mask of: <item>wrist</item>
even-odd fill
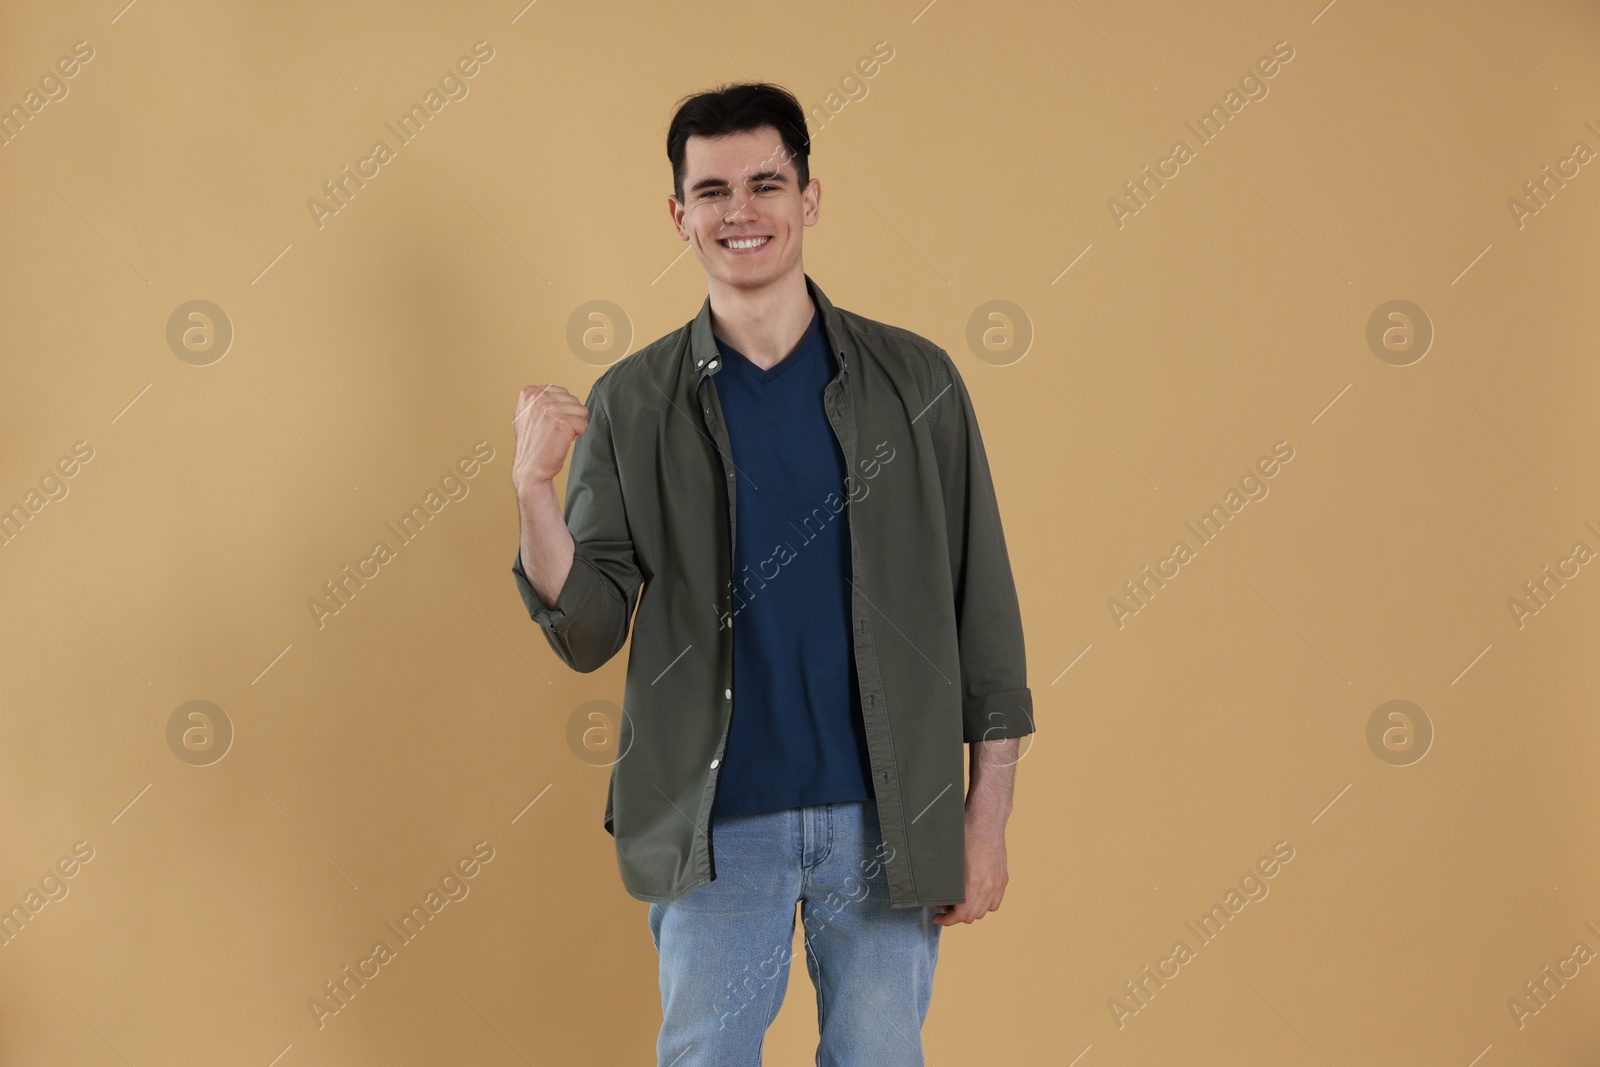
[[[1005,826],[1011,813],[1009,807],[968,803],[965,810],[965,821],[968,828],[990,833],[1003,838]]]
[[[519,505],[528,510],[547,505],[557,499],[553,480],[538,480],[527,486],[518,486],[517,493]]]
[[[970,819],[965,823],[964,834],[965,841],[968,846],[1004,853],[1006,846],[1004,824]]]

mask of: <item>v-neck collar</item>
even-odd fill
[[[813,300],[813,315],[795,346],[785,358],[769,369],[765,369],[756,364],[738,350],[721,338],[714,338],[718,348],[723,351],[725,360],[761,384],[770,384],[789,372],[805,358],[811,348],[818,346],[819,340],[816,336],[821,318],[821,312]]]

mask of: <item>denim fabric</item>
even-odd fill
[[[817,1067],[923,1067],[920,1031],[929,1006],[941,926],[932,922],[933,907],[891,908],[886,866],[893,856],[880,831],[874,803],[847,801],[720,818],[710,824],[716,860],[715,879],[673,902],[650,904],[647,921],[659,956],[663,1019],[657,1045],[658,1067],[760,1067],[763,1038],[786,992],[798,902],[805,938],[807,970],[816,989],[820,1040],[816,1057]]]

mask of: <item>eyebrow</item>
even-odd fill
[[[746,180],[751,183],[771,182],[786,183],[787,179],[781,172],[774,170],[766,170],[754,173]],[[689,192],[695,193],[707,188],[728,186],[728,182],[721,178],[711,177],[700,180],[691,186]]]

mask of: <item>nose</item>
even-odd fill
[[[752,217],[754,213],[750,208],[750,196],[735,190],[731,195],[724,217],[725,224],[733,224],[747,220]]]

